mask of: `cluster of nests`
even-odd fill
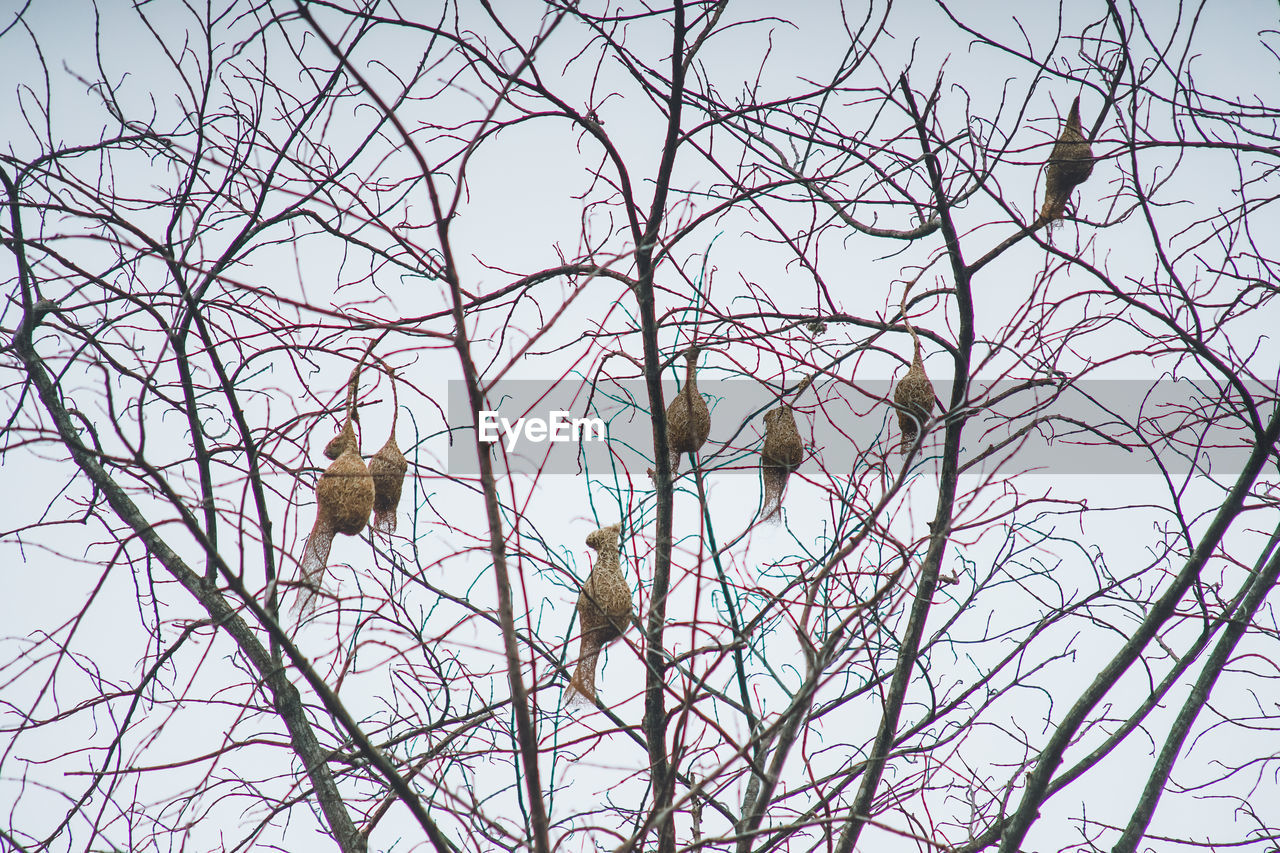
[[[1053,222],[1063,218],[1067,204],[1074,189],[1090,177],[1095,161],[1089,141],[1084,135],[1080,117],[1078,95],[1074,100],[1045,167],[1045,196],[1035,226]],[[894,397],[901,434],[901,452],[907,453],[918,436],[920,425],[928,419],[934,408],[934,391],[924,368],[919,337],[906,319],[906,293],[903,294],[902,314],[913,343],[913,358],[908,372],[895,388]]]
[[[585,543],[596,551],[596,559],[578,597],[577,612],[581,633],[578,659],[567,693],[567,705],[592,704],[597,701],[595,686],[598,660],[604,645],[622,637],[632,622],[634,611],[633,594],[621,570],[618,543],[622,524],[616,523],[589,533]],[[784,401],[764,414],[765,436],[759,454],[759,465],[765,491],[760,516],[767,522],[777,522],[788,477],[801,466],[805,451],[792,406]],[[709,409],[697,386],[696,367],[700,349],[695,345],[685,351],[686,379],[681,391],[669,402],[666,412],[671,471],[676,473],[682,453],[697,453],[709,438],[711,423]],[[934,392],[924,371],[917,338],[913,365],[894,393],[903,430],[903,453],[908,448],[933,406]],[[813,379],[807,377],[794,392],[797,397]]]
[[[324,450],[333,462],[317,482],[317,517],[303,562],[304,592],[297,607],[300,614],[309,613],[321,588],[333,534],[359,535],[374,515],[374,528],[392,532],[407,464],[396,443],[394,417],[390,438],[365,467],[353,423],[358,424],[356,409],[358,366],[349,383],[345,426]],[[618,543],[622,525],[618,523],[592,531],[585,541],[596,553],[594,564],[580,591],[576,606],[581,633],[578,660],[568,688],[568,704],[596,703],[595,681],[599,655],[605,645],[622,637],[635,617],[632,592],[621,569]],[[792,406],[784,401],[764,414],[765,435],[758,458],[764,490],[760,517],[767,522],[777,522],[788,478],[802,465],[805,451]],[[1046,165],[1046,195],[1036,225],[1061,219],[1072,191],[1089,177],[1095,162],[1088,141],[1082,134],[1077,96]],[[710,411],[697,386],[697,364],[700,348],[695,345],[685,350],[686,380],[666,409],[671,472],[677,473],[682,454],[696,454],[707,441],[711,426]],[[913,355],[909,369],[894,389],[893,398],[901,436],[899,451],[905,455],[914,447],[935,406],[935,392],[925,370],[919,338],[906,316],[906,291],[901,311],[913,344]],[[808,386],[811,376],[796,389],[796,397]]]
[[[777,519],[787,478],[801,465],[804,449],[791,407],[783,401],[779,406],[765,413],[766,435],[760,453],[760,468],[765,488],[761,517],[769,522]],[[686,453],[693,454],[699,451],[708,439],[711,424],[709,409],[697,386],[696,366],[700,350],[696,345],[685,350],[686,378],[683,387],[667,406],[666,416],[671,472],[678,473],[680,457]],[[802,392],[810,380],[805,380],[796,393]]]
[[[621,571],[618,547],[620,523],[592,531],[585,541],[598,555],[576,603],[581,632],[579,656],[568,692],[569,704],[596,702],[595,682],[598,659],[604,645],[621,637],[630,625],[634,611],[631,591]],[[784,401],[764,414],[766,431],[758,460],[764,489],[760,518],[777,522],[788,477],[802,465],[804,448],[792,407]],[[1082,132],[1077,96],[1046,165],[1045,196],[1035,226],[1061,219],[1072,191],[1090,176],[1095,162],[1089,142]],[[677,473],[681,454],[698,452],[707,440],[711,427],[709,408],[697,388],[696,367],[699,351],[696,345],[685,350],[686,382],[666,409],[671,472]],[[902,298],[902,315],[914,347],[909,369],[894,389],[893,398],[901,436],[899,449],[904,455],[912,450],[935,407],[935,391],[925,371],[919,337],[907,318],[906,304],[908,287]],[[810,376],[796,390],[797,397],[812,380]]]
[[[343,427],[324,449],[324,456],[333,461],[319,478],[316,487],[317,517],[306,544],[301,564],[301,590],[294,606],[294,615],[301,619],[314,612],[318,597],[323,590],[330,550],[335,534],[358,536],[369,524],[372,515],[374,530],[390,535],[396,528],[396,514],[407,470],[407,462],[396,441],[398,410],[394,374],[391,378],[394,411],[389,438],[366,464],[361,454],[359,437],[356,431],[359,421],[357,406],[360,367],[356,366],[349,379]]]
[[[1091,175],[1095,161],[1090,144],[1082,130],[1078,95],[1074,100],[1046,165],[1045,197],[1036,222],[1037,226],[1063,218],[1071,193]],[[760,454],[760,465],[764,488],[762,517],[767,520],[777,520],[787,479],[802,464],[804,449],[791,406],[784,402],[765,413],[766,435]],[[705,442],[710,430],[709,410],[697,389],[695,368],[699,349],[692,346],[685,354],[687,364],[685,385],[666,410],[672,473],[677,472],[680,454],[697,452]],[[908,371],[895,388],[893,397],[901,435],[900,452],[907,453],[918,439],[921,426],[931,417],[935,404],[935,393],[924,367],[919,338],[906,317],[906,295],[904,291],[902,314],[913,344],[913,356]],[[797,396],[807,384],[807,379],[797,391]]]
[[[804,448],[792,406],[784,400],[764,414],[765,436],[759,454],[759,464],[764,490],[760,517],[767,522],[776,522],[779,518],[782,498],[788,479],[800,466],[804,458]],[[682,389],[671,401],[666,410],[671,473],[678,473],[680,456],[699,452],[710,434],[710,411],[697,386],[696,366],[700,348],[694,345],[685,351],[686,379]],[[924,369],[920,341],[908,321],[907,326],[914,343],[914,356],[908,372],[895,388],[894,402],[902,435],[900,447],[901,453],[907,453],[919,435],[920,426],[930,418],[935,402],[934,389]],[[802,382],[793,394],[798,397],[813,379],[811,375]]]

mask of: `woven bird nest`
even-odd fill
[[[705,401],[697,389],[696,378],[696,365],[700,349],[693,345],[684,354],[686,361],[686,380],[684,386],[669,404],[666,410],[667,431],[670,456],[670,468],[673,475],[678,471],[680,456],[685,453],[695,453],[705,444],[710,432],[710,413]]]
[[[361,456],[358,437],[351,424],[356,420],[354,390],[349,390],[346,421],[342,430],[325,446],[324,455],[334,454],[334,459],[318,480],[316,487],[317,516],[306,545],[301,563],[301,584],[303,588],[293,610],[298,617],[305,617],[314,611],[318,594],[323,587],[332,542],[335,534],[358,535],[367,525],[374,506],[374,481]],[[354,389],[358,379],[359,367],[353,373],[350,389]]]
[[[918,436],[920,427],[928,420],[934,408],[935,396],[933,387],[924,369],[919,341],[914,340],[914,357],[910,368],[905,376],[899,382],[894,392],[894,398],[901,435],[900,453],[907,453]]]
[[[373,528],[391,535],[396,529],[396,515],[408,466],[406,458],[400,450],[393,431],[381,449],[369,461],[369,471],[373,481],[374,497],[373,505],[374,519]]]
[[[1088,179],[1093,169],[1095,162],[1090,145],[1082,130],[1079,112],[1079,96],[1074,99],[1064,126],[1047,162],[1045,198],[1040,213],[1041,221],[1051,222],[1063,218],[1066,205],[1073,190]]]
[[[398,419],[398,396],[396,389],[394,372],[388,371],[392,385],[393,399],[393,418],[388,439],[369,461],[369,470],[373,480],[374,492],[373,511],[374,515],[373,528],[389,535],[396,530],[397,511],[408,466],[407,461],[396,442],[396,427]]]
[[[630,625],[633,614],[632,594],[620,567],[618,545],[621,523],[616,523],[596,530],[587,536],[586,544],[596,550],[597,556],[591,572],[582,587],[577,604],[581,637],[578,661],[568,689],[569,704],[596,702],[595,680],[598,657],[605,644],[620,638]]]
[[[374,504],[374,484],[368,468],[361,457],[357,445],[352,442],[319,478],[316,489],[318,519],[330,526],[337,533],[352,536],[360,534],[368,523]]]
[[[775,522],[779,521],[782,497],[790,474],[799,468],[804,456],[804,448],[791,407],[785,403],[766,412],[764,416],[766,431],[760,454],[760,467],[764,488],[761,516],[766,521]]]

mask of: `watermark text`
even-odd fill
[[[606,436],[605,421],[599,418],[574,418],[568,411],[553,411],[548,418],[532,417],[520,417],[513,422],[493,411],[480,411],[476,425],[481,442],[497,442],[502,434],[506,436],[506,452],[512,452],[521,438],[532,443],[555,442],[604,441]]]

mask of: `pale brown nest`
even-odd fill
[[[803,462],[804,448],[791,407],[783,404],[766,412],[764,416],[766,432],[760,455],[760,467],[764,488],[764,497],[760,516],[766,521],[775,522],[779,520],[782,498],[788,478]]]
[[[621,637],[630,626],[633,614],[633,596],[620,567],[618,541],[621,525],[617,523],[597,530],[587,536],[585,543],[597,551],[595,563],[579,595],[577,606],[581,636],[578,662],[569,686],[567,700],[570,704],[591,703],[596,700],[595,680],[598,657],[604,645]]]
[[[667,431],[670,456],[670,467],[673,475],[678,471],[680,456],[685,453],[696,453],[705,443],[709,435],[711,426],[709,409],[696,385],[696,367],[699,349],[695,346],[689,348],[684,355],[686,362],[686,381],[684,387],[671,401],[666,410]]]
[[[1046,164],[1045,197],[1040,213],[1040,220],[1051,222],[1063,217],[1067,203],[1073,190],[1088,179],[1094,167],[1095,161],[1089,142],[1083,134],[1079,112],[1079,96],[1074,100],[1063,128]]]
[[[337,533],[352,536],[360,534],[368,523],[374,504],[374,486],[372,477],[357,448],[349,444],[346,450],[329,466],[319,479],[316,489],[318,517],[326,522]]]
[[[396,529],[396,515],[408,466],[407,461],[397,444],[393,431],[381,449],[369,460],[369,471],[373,480],[374,496],[373,507],[374,519],[373,528],[391,535]]]
[[[368,523],[374,504],[373,480],[354,443],[347,443],[339,456],[322,474],[316,486],[317,518],[307,543],[302,562],[302,582],[304,589],[295,607],[298,616],[305,616],[314,610],[317,595],[323,588],[330,548],[335,534],[359,535]]]
[[[374,506],[374,481],[361,456],[359,440],[352,423],[358,423],[356,395],[360,369],[358,365],[352,372],[348,385],[347,416],[342,429],[324,448],[324,455],[334,460],[320,476],[316,486],[317,517],[306,544],[301,562],[301,590],[294,607],[295,616],[304,617],[314,611],[317,598],[323,587],[331,545],[335,534],[358,535],[367,525]]]
[[[907,453],[916,439],[920,428],[929,418],[934,407],[935,395],[933,387],[924,369],[919,343],[916,341],[912,364],[906,375],[900,380],[894,392],[894,398],[901,435],[900,453]]]
[[[389,435],[385,443],[370,460],[369,468],[374,484],[373,527],[389,536],[395,531],[397,523],[397,511],[402,492],[408,464],[397,443],[396,432],[399,411],[398,392],[395,371],[384,366],[392,391],[393,415]]]

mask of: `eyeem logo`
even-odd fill
[[[477,428],[480,440],[484,442],[496,442],[499,438],[499,426],[506,437],[506,451],[513,452],[523,433],[523,438],[530,442],[560,442],[605,441],[606,432],[604,420],[599,418],[573,418],[568,411],[553,411],[547,419],[536,417],[527,418],[522,417],[513,422],[500,416],[495,411],[482,411],[478,413]]]

